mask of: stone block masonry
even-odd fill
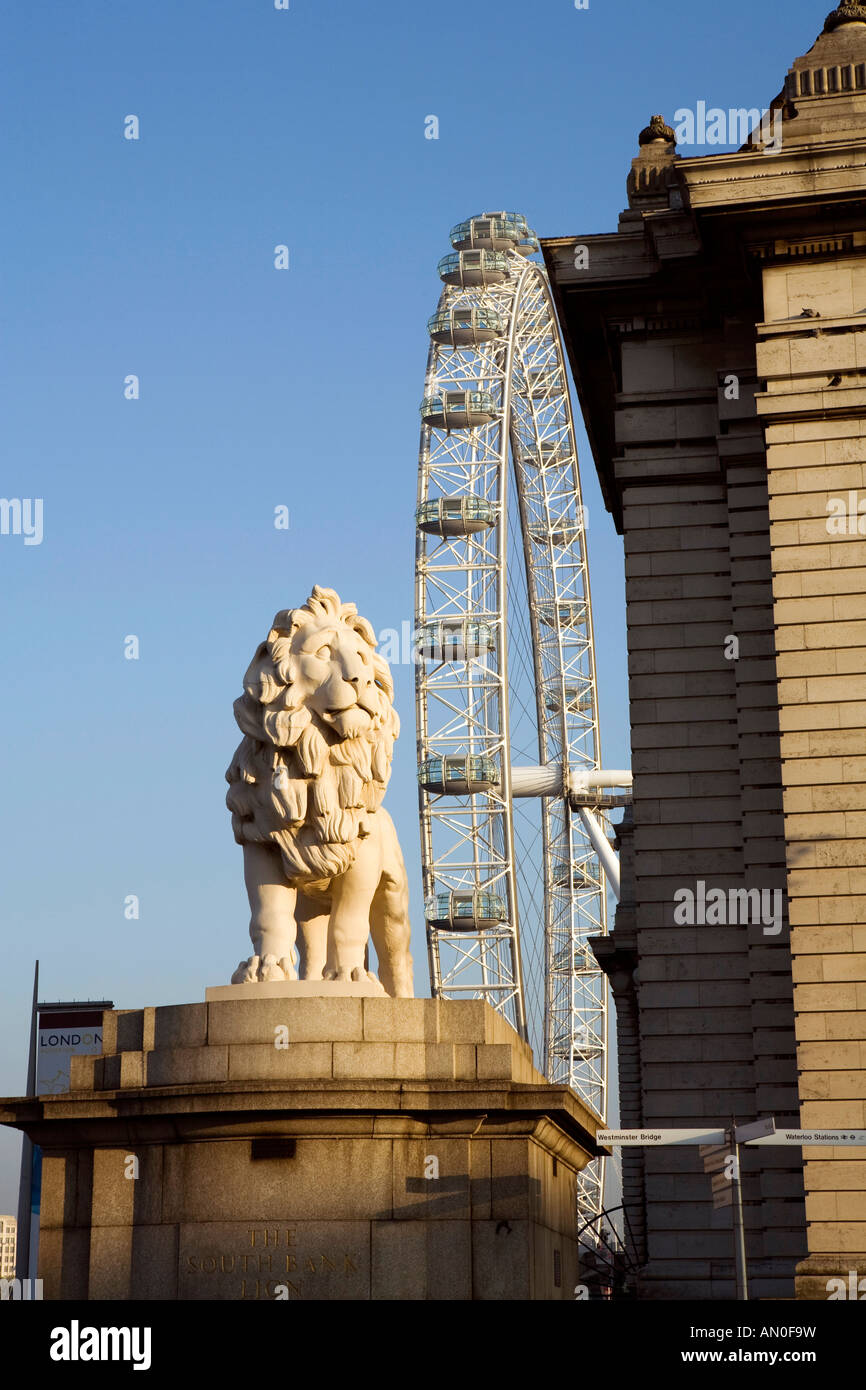
[[[628,182],[629,202],[615,233],[552,239],[543,244],[604,497],[624,540],[634,795],[632,814],[619,829],[624,889],[611,936],[595,943],[618,1008],[623,1126],[745,1122],[769,1114],[790,1127],[864,1126],[866,1019],[866,330],[866,22],[829,22],[810,52],[795,62],[777,104],[782,151],[768,154],[757,134],[737,152],[682,159],[663,120],[647,127]],[[833,1149],[745,1156],[743,1192],[753,1297],[827,1297],[827,1279],[866,1269],[866,1151]],[[648,1298],[730,1298],[734,1290],[729,1211],[714,1209],[698,1155],[652,1150],[623,1154],[624,1199],[635,1235],[639,1295]],[[753,924],[676,920],[673,895],[701,881],[716,888],[782,891],[784,929],[770,937]],[[585,268],[575,269],[574,240],[588,248]]]
[[[44,1151],[39,1267],[46,1299],[246,1300],[550,1300],[573,1299],[578,1276],[575,1215],[576,1175],[596,1154],[596,1120],[566,1087],[549,1085],[533,1066],[531,1051],[506,1022],[481,1001],[260,998],[105,1013],[103,1056],[74,1059],[69,1094],[0,1103],[0,1121],[24,1129]]]

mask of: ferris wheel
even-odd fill
[[[428,325],[430,345],[423,403],[416,526],[416,696],[423,879],[431,981],[437,998],[484,998],[532,1043],[537,1063],[551,1081],[568,1083],[599,1118],[606,1117],[607,984],[588,943],[606,930],[605,876],[618,896],[618,864],[599,818],[607,806],[624,804],[629,772],[601,772],[596,677],[584,512],[565,364],[547,276],[533,257],[540,248],[523,215],[495,211],[470,218],[451,229],[452,252],[438,263],[444,290]],[[586,1218],[602,1209],[602,1164],[596,1161],[579,1176],[578,1208]]]

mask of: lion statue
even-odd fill
[[[278,612],[265,642],[258,648],[244,678],[244,693],[234,704],[235,718],[244,736],[225,775],[235,840],[243,847],[245,881],[250,902],[253,955],[238,966],[231,983],[278,980],[371,981],[393,997],[413,997],[407,874],[393,822],[381,805],[390,774],[393,744],[400,731],[389,665],[375,652],[376,640],[371,625],[333,591],[316,585],[303,607]],[[378,957],[380,981],[366,969],[370,935]],[[293,963],[297,944],[300,974]]]

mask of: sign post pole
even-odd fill
[[[33,1160],[33,1145],[25,1134],[22,1140],[22,1146],[17,1227],[16,1266],[16,1279],[30,1279],[31,1215]],[[33,992],[31,1012],[30,1039],[26,1096],[36,1095],[36,1041],[38,996],[39,964],[38,959],[35,963]]]
[[[732,1188],[732,1209],[737,1295],[738,1301],[749,1301],[742,1198],[739,1145],[737,1141],[736,1123],[733,1119],[728,1134],[733,1157]]]

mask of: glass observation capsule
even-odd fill
[[[567,442],[549,441],[544,441],[531,452],[521,454],[521,462],[524,466],[541,470],[569,462],[573,457],[570,446]]]
[[[420,408],[422,421],[434,428],[442,428],[449,430],[475,427],[490,423],[497,416],[497,404],[490,391],[468,390],[441,391],[425,398]]]
[[[553,973],[559,975],[567,975],[576,974],[580,975],[593,974],[598,970],[598,964],[593,953],[586,945],[582,944],[574,946],[568,945],[564,947],[554,956],[551,967]]]
[[[527,393],[534,400],[541,400],[549,396],[561,393],[562,389],[562,378],[557,369],[546,368],[530,369],[527,373]]]
[[[546,625],[552,627],[557,625],[557,620],[560,627],[567,628],[583,624],[586,620],[586,606],[583,600],[570,600],[556,604],[549,602],[544,602],[538,605],[538,613],[540,621]]]
[[[569,547],[583,528],[576,519],[565,518],[559,520],[550,531],[534,528],[530,532],[532,539],[539,545],[545,545],[550,541],[554,546]]]
[[[504,320],[498,312],[486,306],[461,306],[436,312],[428,321],[428,332],[435,343],[450,346],[473,346],[494,340],[504,333],[505,325]]]
[[[508,278],[510,272],[507,253],[484,250],[468,250],[448,254],[438,262],[438,273],[445,284],[461,287],[473,287],[499,284]]]
[[[491,528],[495,523],[495,510],[493,504],[485,499],[470,495],[464,496],[435,498],[423,502],[416,511],[416,521],[418,528],[426,533],[444,536],[454,536],[475,533]]]
[[[427,922],[439,928],[470,928],[481,930],[492,928],[507,920],[507,907],[504,897],[486,890],[472,889],[438,893],[428,898],[425,905],[425,915]]]
[[[567,1060],[570,1056],[578,1052],[582,1059],[594,1058],[603,1055],[603,1047],[588,1029],[561,1030],[555,1034],[551,1048],[552,1053],[556,1056]]]
[[[554,866],[553,881],[556,886],[563,887],[572,887],[578,890],[588,890],[597,889],[600,881],[583,865],[575,865],[571,873],[568,863],[559,863]]]
[[[575,520],[566,520],[552,529],[549,534],[553,544],[561,547],[570,546],[583,528],[580,523]]]
[[[513,249],[523,256],[531,256],[539,251],[539,244],[534,232],[530,228],[523,214],[502,210],[498,210],[476,215],[452,229],[451,236],[453,245],[455,235],[461,231],[463,227],[486,220],[513,228],[516,234],[515,239],[512,244]],[[481,244],[476,240],[475,245]]]
[[[454,618],[431,621],[424,624],[419,631],[418,648],[421,655],[430,660],[443,661],[460,661],[481,656],[496,648],[495,628],[483,620]]]
[[[588,686],[565,685],[565,704],[567,713],[584,713],[592,710],[592,697]],[[561,688],[557,685],[549,689],[545,694],[544,699],[545,707],[552,712],[559,712],[562,707],[562,695]]]
[[[418,780],[425,790],[442,795],[471,795],[488,791],[499,785],[499,774],[496,760],[486,755],[457,754],[426,758],[418,772]]]
[[[450,237],[453,246],[458,250],[482,248],[500,251],[515,249],[531,236],[524,219],[516,220],[517,214],[494,214],[479,215],[456,224],[451,230]]]

